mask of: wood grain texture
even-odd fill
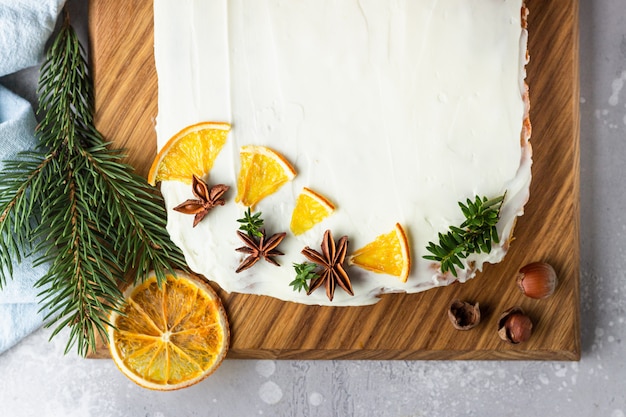
[[[232,335],[229,358],[350,359],[505,359],[576,360],[580,358],[579,299],[579,143],[578,0],[528,0],[531,63],[527,66],[531,97],[532,142],[534,151],[533,180],[525,215],[519,219],[510,252],[501,264],[487,266],[482,274],[469,282],[410,295],[386,295],[374,306],[351,308],[308,306],[284,302],[268,297],[221,293],[230,320]],[[148,0],[91,0],[90,7],[91,58],[96,91],[96,120],[98,128],[115,146],[127,149],[128,160],[140,174],[146,174],[156,151],[154,122],[157,112],[157,82],[153,58],[152,2]],[[525,298],[516,288],[515,277],[520,266],[539,260],[551,263],[559,275],[560,283],[553,297],[540,301]],[[534,334],[528,342],[514,346],[501,342],[496,333],[497,322],[500,312],[519,304],[535,322]],[[446,309],[454,298],[480,302],[483,320],[474,330],[463,332],[454,330],[446,317]],[[107,356],[100,349],[95,356]]]

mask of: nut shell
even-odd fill
[[[479,303],[473,305],[469,302],[463,301],[457,299],[452,302],[448,310],[448,316],[453,326],[459,330],[468,330],[476,326],[480,322],[481,318]]]
[[[520,307],[514,307],[502,313],[502,314],[498,322],[498,334],[502,340],[512,344],[518,344],[527,341],[530,337],[532,333],[533,324],[531,320]]]

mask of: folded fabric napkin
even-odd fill
[[[54,29],[56,19],[65,0],[0,0],[0,67],[0,77],[41,62],[43,56],[45,44]],[[26,258],[20,263],[14,262],[13,278],[6,277],[6,285],[0,292],[0,354],[42,325],[44,313],[40,312],[37,303],[37,294],[41,289],[34,288],[34,284],[47,270],[46,266],[33,267],[31,258]],[[0,170],[4,160],[15,159],[19,152],[33,149],[37,142],[34,136],[36,122],[34,114],[29,102],[0,85]]]

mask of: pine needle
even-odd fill
[[[145,179],[133,173],[133,167],[123,162],[124,155],[119,150],[112,150],[94,126],[93,87],[83,49],[67,17],[47,54],[39,80],[39,111],[43,118],[36,131],[40,144],[35,151],[21,153],[17,160],[5,161],[5,168],[0,174],[0,290],[6,283],[6,277],[13,274],[12,263],[33,255],[36,265],[50,263],[49,271],[35,284],[40,288],[39,301],[46,315],[47,326],[55,326],[52,337],[65,327],[71,328],[65,353],[75,346],[79,354],[84,356],[95,347],[97,334],[105,339],[109,313],[120,308],[123,298],[119,288],[126,272],[135,271],[135,281],[142,281],[153,268],[160,283],[164,281],[166,272],[174,273],[175,269],[187,269],[182,254],[170,240],[165,230],[165,213],[162,199],[147,183]]]

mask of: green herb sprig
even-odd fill
[[[69,21],[69,15],[66,9],[64,21],[49,50],[41,70],[38,89],[39,111],[43,118],[35,133],[40,143],[34,151],[21,153],[16,160],[6,161],[0,176],[0,290],[13,273],[12,263],[34,254],[34,265],[50,264],[49,270],[35,285],[41,289],[39,300],[48,326],[56,326],[52,338],[64,327],[70,327],[66,353],[75,345],[82,356],[96,347],[96,333],[106,340],[109,313],[119,309],[123,301],[119,286],[127,272],[134,271],[134,281],[142,281],[153,268],[160,284],[165,280],[166,271],[173,273],[175,269],[187,269],[182,254],[170,240],[165,228],[165,212],[162,199],[143,178],[133,173],[133,168],[122,161],[124,156],[120,151],[110,149],[94,124],[93,87],[83,49]]]
[[[249,237],[257,237],[259,238],[263,236],[262,230],[264,221],[261,217],[262,212],[255,213],[254,216],[251,212],[250,206],[245,213],[243,218],[237,220],[237,222],[241,223],[239,229],[247,233]]]
[[[293,266],[296,272],[296,277],[289,285],[293,287],[293,290],[299,292],[303,289],[308,292],[309,290],[309,286],[308,284],[311,279],[315,279],[320,276],[314,271],[319,266],[311,262],[305,262],[300,264],[294,263]]]
[[[458,203],[466,219],[459,227],[451,226],[446,234],[438,233],[439,245],[429,241],[427,249],[432,255],[422,256],[426,259],[439,262],[442,274],[449,271],[456,277],[458,268],[465,269],[461,259],[467,258],[470,254],[479,253],[490,253],[493,244],[499,243],[499,238],[496,226],[500,217],[500,210],[506,194],[492,199],[476,196],[474,201],[467,199],[466,204]]]

